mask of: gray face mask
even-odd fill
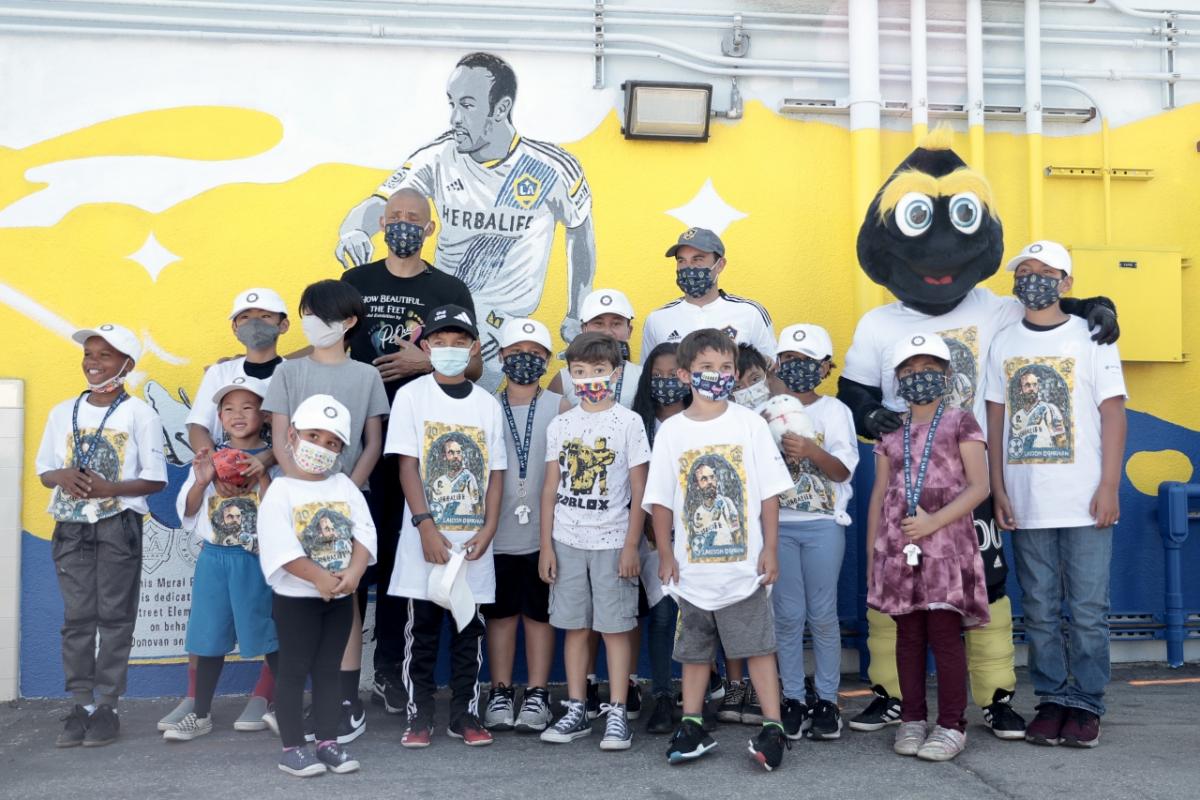
[[[247,320],[237,327],[235,334],[236,338],[249,349],[256,350],[268,347],[275,343],[280,335],[279,327],[262,319],[253,318]]]

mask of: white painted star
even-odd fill
[[[721,235],[729,225],[749,216],[730,205],[717,193],[710,177],[690,201],[683,206],[664,212],[691,227],[700,227],[707,228]]]
[[[167,266],[181,259],[158,242],[151,232],[141,248],[127,257],[141,265],[148,273],[153,281],[156,281],[158,276]]]

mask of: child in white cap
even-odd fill
[[[627,408],[632,407],[641,371],[640,365],[632,362],[629,342],[632,335],[634,315],[633,307],[625,294],[618,289],[597,289],[585,297],[580,306],[580,317],[583,332],[593,332],[607,334],[617,340],[623,359],[623,369],[615,387],[617,402]],[[579,396],[574,392],[568,368],[564,366],[554,377],[549,386],[550,390],[560,393],[566,398],[562,410],[579,405]]]
[[[75,704],[56,743],[60,747],[107,745],[116,740],[120,725],[115,709],[125,686],[140,591],[143,516],[148,513],[147,496],[164,489],[167,479],[161,419],[147,403],[126,393],[123,383],[141,354],[140,340],[127,328],[108,323],[75,332],[73,339],[84,347],[82,367],[87,388],[77,397],[58,404],[50,412],[35,463],[42,485],[54,490],[48,510],[55,520],[52,542],[52,555],[63,601],[62,656],[67,689]]]

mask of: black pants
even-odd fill
[[[409,697],[408,716],[432,722],[436,687],[435,672],[444,620],[449,620],[451,629],[450,646],[451,678],[450,718],[452,722],[465,713],[479,714],[479,674],[482,662],[482,640],[484,632],[484,621],[476,606],[475,616],[463,631],[459,632],[449,612],[436,604],[428,601],[408,599],[407,604],[408,617],[404,632],[403,682]]]
[[[354,597],[349,596],[326,602],[320,598],[298,598],[274,594],[273,613],[279,644],[278,659],[279,671],[276,676],[275,705],[283,747],[295,747],[304,745],[303,694],[306,680],[311,676],[313,713],[318,741],[336,740],[341,707],[340,666],[352,625]]]
[[[374,625],[375,648],[373,658],[375,677],[399,682],[401,665],[404,654],[404,630],[407,617],[407,601],[387,594],[394,567],[404,509],[404,501],[399,482],[399,455],[386,455],[381,458],[370,477],[367,499],[377,534],[377,561],[368,570],[358,589],[359,610],[365,620],[369,587],[374,586],[376,602]]]

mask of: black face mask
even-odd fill
[[[691,394],[690,388],[677,378],[678,377],[651,377],[649,387],[649,392],[652,400],[657,404],[662,406],[671,405],[681,402]]]
[[[1060,299],[1060,279],[1034,273],[1030,273],[1016,278],[1014,285],[1014,294],[1024,306],[1035,311],[1044,309],[1052,305]]]
[[[782,363],[776,372],[779,378],[789,390],[798,393],[803,393],[811,391],[822,381],[821,370],[822,362],[812,359],[801,359],[797,358]]]
[[[682,267],[677,269],[676,280],[677,286],[688,296],[694,298],[702,297],[710,291],[715,283],[715,278],[712,273],[712,269],[708,267]]]
[[[948,390],[948,382],[946,373],[931,369],[906,375],[899,378],[898,395],[909,404],[922,405],[930,403],[946,395]]]
[[[536,383],[546,372],[547,360],[538,355],[533,353],[518,352],[505,357],[502,366],[502,371],[512,382],[523,385]]]

